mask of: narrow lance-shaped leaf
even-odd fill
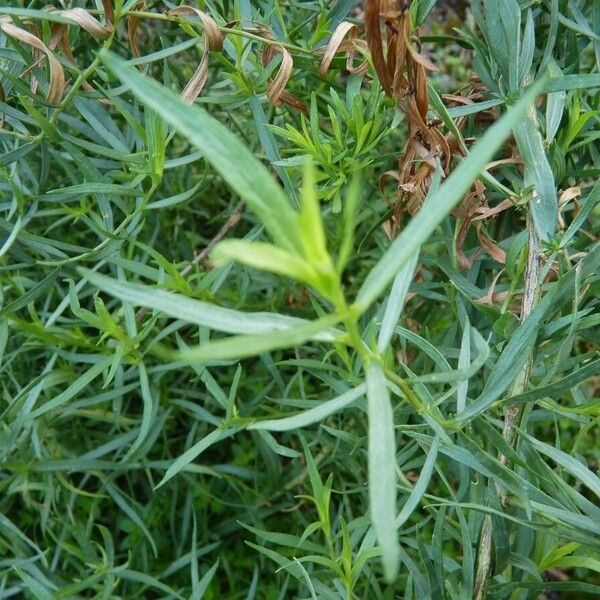
[[[152,421],[152,418],[155,412],[155,404],[150,387],[148,379],[148,375],[144,363],[140,363],[138,367],[140,383],[140,389],[143,405],[143,410],[141,423],[137,438],[128,451],[125,457],[125,460],[131,457],[143,443],[148,435]]]
[[[395,522],[395,526],[398,530],[405,523],[417,507],[422,498],[425,493],[435,467],[437,457],[440,443],[439,437],[435,437],[433,441],[425,462],[421,471],[417,482],[406,501],[402,509]]]
[[[340,317],[334,314],[307,323],[294,328],[273,332],[268,335],[263,334],[250,336],[234,336],[205,343],[177,352],[164,352],[164,358],[189,362],[207,362],[217,360],[239,359],[257,355],[275,350],[297,346],[315,337],[340,321]]]
[[[546,127],[545,142],[549,145],[554,139],[558,131],[563,115],[566,99],[566,91],[560,89],[559,91],[547,94],[547,98],[545,115],[546,121]],[[548,65],[548,70],[552,77],[561,77],[562,73],[557,64],[553,61]]]
[[[177,458],[167,470],[163,478],[155,488],[159,488],[170,479],[183,470],[205,450],[214,444],[233,435],[239,431],[239,428],[219,428],[208,434]]]
[[[323,420],[328,416],[345,408],[355,402],[363,396],[367,386],[363,383],[352,390],[346,392],[334,399],[325,401],[313,408],[296,415],[291,416],[278,419],[271,419],[254,423],[247,428],[252,429],[274,431],[287,431],[304,427]]]
[[[408,261],[396,276],[389,296],[388,301],[382,322],[377,344],[378,351],[383,352],[388,345],[392,337],[397,323],[402,311],[418,258],[418,251]]]
[[[537,451],[547,456],[570,473],[579,480],[595,494],[600,499],[600,478],[592,471],[588,467],[572,456],[561,450],[538,440],[522,432],[522,434]]]
[[[116,298],[127,301],[136,306],[141,306],[160,311],[171,317],[227,333],[240,334],[265,334],[309,324],[310,321],[279,314],[262,312],[258,313],[246,313],[214,305],[178,294],[131,282],[121,281],[84,269],[79,269],[89,282]],[[316,339],[333,340],[338,334],[333,331],[323,331],[314,335]]]
[[[459,369],[463,369],[467,367],[470,361],[471,350],[470,337],[470,323],[467,316],[464,326],[458,362]],[[456,413],[459,414],[464,410],[468,389],[468,381],[465,380],[459,383],[457,387],[457,392]]]
[[[301,193],[301,201],[299,217],[299,232],[304,253],[306,259],[321,269],[332,270],[331,260],[326,247],[325,233],[321,217],[320,206],[316,190],[316,178],[314,165],[310,161],[305,164],[303,182]]]
[[[526,116],[517,123],[514,129],[515,137],[525,166],[525,186],[534,186],[536,193],[530,203],[530,210],[538,237],[542,241],[547,241],[555,233],[558,215],[558,205],[554,175],[546,154],[542,137],[537,126],[537,120],[534,107],[530,106],[526,112]]]
[[[521,46],[520,38],[521,28],[521,10],[516,0],[493,0],[498,2],[501,28],[497,28],[495,23],[488,21],[489,26],[488,31],[500,29],[500,34],[506,45],[507,77],[510,90],[513,91],[518,89],[519,65],[519,58],[518,53]]]
[[[535,49],[535,25],[534,23],[531,8],[527,12],[525,29],[521,46],[521,50],[519,58],[519,80],[521,83],[527,80],[527,76],[531,68]]]
[[[372,361],[366,368],[368,411],[369,424],[368,431],[368,461],[370,512],[377,539],[382,552],[382,560],[386,581],[394,581],[399,567],[399,544],[394,523],[396,516],[396,475],[395,471],[396,453],[393,412],[385,377],[379,365]]]
[[[243,264],[259,269],[285,276],[308,284],[314,287],[318,287],[318,274],[309,262],[301,257],[271,244],[260,242],[254,242],[243,240],[224,240],[217,245],[210,257],[217,263],[224,263],[230,260],[235,260]]]

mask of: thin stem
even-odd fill
[[[222,240],[239,222],[245,206],[244,202],[240,202],[232,213],[231,213],[226,222],[218,232],[211,240],[203,250],[196,254],[186,267],[181,270],[180,275],[183,277],[187,277],[191,272],[194,266],[204,261],[212,251],[218,242]]]
[[[529,244],[527,265],[525,273],[524,292],[520,321],[524,322],[530,314],[538,300],[541,292],[540,275],[540,262],[539,243],[532,219],[528,218],[528,224]],[[485,600],[487,593],[487,589],[493,569],[492,560],[492,538],[493,530],[491,517],[488,513],[484,518],[479,546],[475,584],[473,600]],[[511,447],[515,444],[515,428],[524,408],[518,404],[513,404],[509,401],[505,409],[502,437]],[[532,365],[532,356],[530,355],[521,371],[507,392],[507,398],[509,399],[525,391],[528,384]],[[507,506],[507,495],[504,488],[498,487],[498,495],[502,506],[505,510]],[[501,453],[499,459],[502,464],[507,465],[508,458]]]

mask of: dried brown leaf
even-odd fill
[[[480,223],[478,223],[476,228],[478,237],[480,243],[482,248],[493,258],[498,262],[502,264],[506,264],[506,252],[501,248],[482,231]]]
[[[224,37],[218,25],[211,16],[195,8],[187,6],[181,6],[168,12],[170,15],[183,16],[197,16],[200,20],[202,25],[204,36],[204,47],[202,59],[192,77],[184,89],[181,94],[182,99],[191,103],[200,95],[208,77],[209,51],[221,51],[223,48]]]
[[[42,42],[40,38],[25,30],[16,26],[7,18],[2,18],[0,21],[0,28],[6,35],[31,47],[41,52],[47,57],[50,71],[50,77],[47,95],[47,99],[48,103],[55,105],[59,104],[66,86],[63,68],[51,50]]]
[[[106,27],[103,25],[88,12],[82,8],[74,8],[63,11],[57,11],[57,14],[76,24],[93,36],[100,39],[106,39],[112,34],[112,27]]]
[[[74,63],[75,61],[69,41],[68,34],[68,28],[66,25],[59,23],[53,23],[51,29],[51,37],[47,46],[54,51],[58,47],[66,58],[70,61]]]
[[[407,49],[413,61],[428,70],[434,72],[440,69],[434,64],[425,56],[421,54],[409,43],[407,45]]]
[[[305,103],[285,89],[293,70],[293,60],[290,54],[286,48],[277,44],[270,44],[264,50],[262,60],[264,66],[267,66],[277,52],[281,53],[282,57],[280,66],[278,72],[271,82],[267,90],[267,96],[273,105],[277,106],[284,103],[301,112],[306,113],[307,108]]]
[[[388,67],[385,60],[383,52],[383,42],[381,32],[380,18],[381,6],[380,0],[366,0],[365,5],[365,33],[375,69],[383,89],[388,96],[392,97],[392,90]]]
[[[113,0],[102,0],[103,10],[104,8],[104,14],[106,19],[108,23],[114,24],[114,13]]]
[[[132,54],[134,57],[138,58],[142,55],[139,48],[138,35],[138,27],[141,20],[140,15],[133,14],[128,17],[127,26],[128,38]],[[135,11],[143,11],[147,9],[147,4],[143,1],[142,1],[135,4],[131,9]]]
[[[559,205],[562,206],[570,201],[575,199],[581,196],[581,188],[578,186],[572,186],[562,191],[559,196]]]
[[[346,52],[347,56],[346,63],[346,67],[348,71],[354,74],[364,74],[368,68],[368,61],[364,61],[358,67],[354,67],[353,62],[356,46],[361,40],[357,40],[359,31],[357,26],[344,20],[337,27],[323,51],[323,58],[320,65],[319,71],[322,77],[326,75],[329,69],[331,63],[336,53],[341,52]],[[348,36],[348,40],[344,39]]]

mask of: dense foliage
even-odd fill
[[[600,596],[599,359],[600,223],[600,4],[594,0],[474,0],[465,11],[437,0],[209,0],[187,3],[129,0],[8,0],[0,8],[0,598],[166,598],[463,599],[590,598]]]

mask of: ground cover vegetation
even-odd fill
[[[600,480],[598,476],[600,231],[600,4],[593,0],[475,0],[469,5],[439,0],[211,0],[183,3],[148,0],[8,0],[0,8],[0,598],[470,599],[591,598],[600,596]]]

